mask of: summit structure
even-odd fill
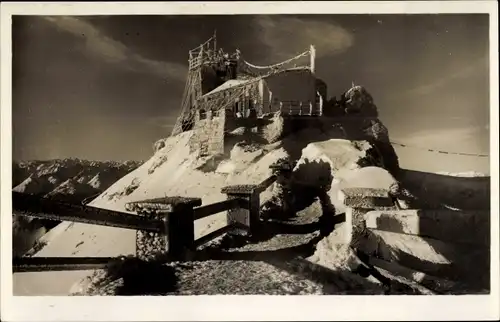
[[[326,84],[315,77],[315,49],[312,44],[309,49],[298,55],[280,63],[266,66],[257,66],[246,61],[239,50],[233,53],[227,53],[217,46],[216,33],[208,41],[189,51],[189,69],[185,88],[182,100],[181,111],[173,130],[172,135],[176,135],[185,131],[208,126],[207,121],[216,118],[226,119],[245,118],[256,118],[268,113],[280,111],[285,114],[298,115],[318,116],[322,114],[323,103],[326,98]]]

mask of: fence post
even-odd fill
[[[309,102],[309,104],[310,110],[309,108],[310,111],[309,112],[310,114],[308,115],[312,116],[313,114],[313,106],[312,102]]]
[[[300,110],[299,111],[299,115],[302,115],[302,104],[303,106],[302,101],[300,101],[299,106]]]
[[[160,219],[164,222],[164,231],[160,234],[153,233],[149,232],[137,231],[136,236],[136,256],[145,260],[153,260],[167,256],[173,259],[181,260],[185,258],[188,251],[194,251],[194,207],[201,206],[201,198],[175,197],[166,197],[162,198],[140,201],[127,204],[128,209],[136,212],[141,215],[149,216],[153,218]]]
[[[165,239],[162,233],[146,232],[148,231],[137,230],[135,237],[136,249],[135,253],[136,257],[142,260],[147,261],[154,260],[159,257],[164,257],[166,254],[166,248]],[[138,210],[137,214],[146,218],[155,219],[161,219],[162,216],[143,210]]]
[[[194,251],[194,207],[201,206],[202,203],[200,198],[172,197],[170,201],[170,211],[165,213],[163,219],[165,224],[166,242],[169,248],[167,248],[169,257],[181,260],[185,258],[188,251]]]
[[[291,187],[294,164],[285,160],[284,162],[276,162],[270,165],[269,167],[277,177],[273,190],[280,196],[283,201],[282,207],[284,212],[287,213],[293,212],[293,196]]]
[[[247,233],[251,236],[255,236],[257,233],[260,221],[260,190],[258,185],[252,184],[247,185],[235,185],[223,187],[221,190],[222,193],[226,194],[228,199],[242,199],[242,204],[240,208],[232,209],[228,210],[227,215],[227,219],[228,225],[233,224],[238,224],[238,226],[243,226],[248,229]],[[236,229],[235,233],[241,232],[241,230]]]

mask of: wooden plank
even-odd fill
[[[118,260],[116,257],[23,257],[13,258],[13,272],[31,272],[54,271],[64,271],[87,270],[99,269],[106,268],[109,264]]]
[[[230,231],[235,228],[231,225],[228,225],[212,232],[196,240],[195,241],[195,247],[198,247]]]
[[[207,217],[211,215],[215,214],[235,208],[239,208],[241,204],[240,200],[236,198],[237,199],[230,199],[200,207],[194,209],[194,219],[196,220]]]
[[[164,223],[160,220],[149,219],[136,215],[103,209],[57,201],[25,194],[13,192],[13,209],[16,214],[25,216],[58,221],[68,221],[112,227],[147,231],[161,233],[164,229]]]
[[[266,189],[276,181],[277,177],[278,176],[273,175],[263,181],[259,184],[259,189],[262,191],[266,190]]]

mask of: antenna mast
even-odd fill
[[[214,54],[216,53],[217,49],[217,38],[216,31],[217,31],[215,28],[214,33],[214,37],[213,35],[214,41]]]

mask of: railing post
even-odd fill
[[[293,196],[291,187],[294,164],[287,161],[282,162],[276,162],[270,165],[269,167],[277,177],[273,191],[274,190],[283,202],[282,208],[285,213],[293,212]]]
[[[148,231],[137,230],[135,238],[136,248],[135,254],[137,258],[146,261],[155,260],[156,258],[165,256],[166,252],[166,247],[165,240],[162,233],[146,232]],[[163,217],[146,211],[137,211],[137,216],[142,216],[149,219],[160,219]]]
[[[251,236],[255,236],[257,233],[260,221],[260,191],[258,185],[250,184],[248,185],[235,185],[223,187],[221,191],[222,193],[226,194],[228,199],[242,199],[242,207],[234,209],[228,210],[227,215],[227,219],[228,225],[235,224],[242,226],[247,227],[248,231],[247,233]],[[240,230],[236,229],[235,233],[241,232]]]
[[[136,211],[141,215],[146,215],[157,219],[161,219],[164,223],[164,231],[160,234],[137,231],[136,238],[136,256],[145,260],[153,260],[167,256],[172,259],[183,260],[189,251],[194,251],[194,208],[201,205],[201,198],[173,197],[166,197],[162,198],[141,201],[131,203],[127,205],[127,209]]]
[[[201,198],[182,200],[172,205],[171,213],[166,213],[164,217],[166,237],[166,241],[168,244],[168,253],[171,258],[181,260],[185,258],[187,254],[187,251],[194,251],[194,215],[193,206],[201,206]]]
[[[323,101],[323,97],[321,95],[317,95],[319,96],[319,116],[322,116],[323,114],[323,106],[324,102]]]

